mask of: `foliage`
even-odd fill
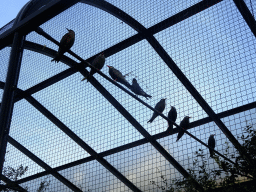
[[[28,170],[28,166],[24,166],[21,164],[18,168],[14,168],[9,166],[5,167],[3,167],[3,175],[12,181],[16,181],[22,177],[27,171]],[[41,182],[38,189],[37,188],[37,192],[41,192],[46,191],[49,185],[50,185],[50,181],[45,180]],[[18,187],[11,185],[13,184],[11,184],[4,186],[7,187],[3,190],[0,191],[10,192],[15,191],[17,190],[12,190],[17,188]],[[27,187],[23,188],[27,190]]]
[[[176,192],[183,191],[194,192],[199,191],[195,188],[194,181],[196,181],[203,187],[205,191],[223,191],[227,192],[232,191],[239,191],[243,190],[243,192],[256,191],[256,184],[254,184],[256,179],[256,131],[254,130],[252,125],[247,125],[244,129],[244,131],[241,137],[238,138],[242,140],[242,147],[247,153],[250,158],[250,162],[246,161],[244,157],[240,155],[237,150],[235,153],[229,152],[230,146],[226,142],[226,147],[224,155],[230,159],[236,160],[232,163],[222,158],[215,154],[213,158],[218,165],[218,168],[212,167],[211,169],[208,163],[208,158],[202,149],[195,151],[196,157],[193,161],[192,166],[188,171],[191,176],[190,178],[175,179],[168,183],[165,176],[161,175],[162,184],[157,184],[154,180],[149,183],[155,185],[159,189],[166,192]]]

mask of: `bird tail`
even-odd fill
[[[147,94],[144,95],[147,100],[149,98],[147,97],[152,98],[152,96]]]
[[[214,152],[212,151],[210,151],[210,157],[213,158]]]
[[[87,83],[91,77],[90,72],[89,75],[83,78],[81,81],[85,81],[83,80],[87,79]]]
[[[80,81],[85,81],[83,80],[87,79],[87,76],[85,77]]]
[[[173,130],[173,124],[169,123],[168,122],[169,126],[167,129],[167,132],[171,133]]]
[[[147,123],[152,123],[153,121],[152,117]]]
[[[180,132],[177,137],[177,138],[176,142],[180,141],[179,140],[183,135],[184,134],[180,135]]]
[[[146,123],[152,123],[155,118],[153,115],[152,118]]]

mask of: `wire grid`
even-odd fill
[[[255,39],[232,1],[226,0],[154,35],[170,56],[212,108],[217,113],[253,102],[255,97],[255,70],[253,66],[255,59]],[[76,73],[32,95],[37,100],[48,110],[98,153],[124,145],[143,138],[139,132],[89,83],[80,81],[83,77],[80,73]],[[108,75],[108,65],[113,66],[122,72],[130,84],[135,77],[145,92],[153,96],[149,101],[141,96],[138,97],[153,107],[162,98],[167,98],[166,107],[163,114],[167,116],[171,106],[175,106],[178,113],[177,124],[187,115],[192,117],[192,122],[208,116],[157,54],[146,40],[143,40],[107,58],[102,72]],[[78,3],[52,19],[41,26],[46,32],[59,41],[66,32],[66,28],[73,29],[76,33],[76,41],[71,50],[85,59],[99,53],[137,33],[132,28],[106,12],[82,3]],[[15,104],[10,131],[11,136],[46,163],[52,167],[57,167],[89,156],[85,151],[64,134],[51,122],[26,101],[22,100]],[[181,174],[176,170],[148,143],[115,154],[103,157],[142,191],[156,191],[161,190],[149,182],[154,181],[158,184],[162,183],[161,174],[167,177],[169,184],[173,178],[181,178]],[[95,160],[58,172],[84,191],[128,191],[130,190]],[[150,1],[140,4],[139,2],[109,1],[132,16],[145,26],[149,27],[193,5],[199,1],[182,1],[169,3],[167,6]],[[50,63],[51,58],[24,49],[18,88],[25,90],[68,68],[62,63]],[[153,112],[98,74],[93,75],[103,86],[151,135],[160,133],[166,130],[168,126],[167,122],[161,117],[157,117],[153,123],[147,123]],[[191,162],[195,157],[195,151],[201,148],[209,155],[208,150],[186,134],[176,143],[177,134],[162,138],[157,141],[187,170],[191,166]],[[225,143],[229,141],[215,124],[211,122],[189,130],[194,135],[206,143],[210,134],[216,133],[216,150],[223,153],[225,149]],[[242,128],[248,123],[255,124],[255,109],[221,119],[236,138],[241,134]],[[36,173],[42,169],[8,144],[8,150],[12,151],[4,165],[19,166],[21,161],[30,168],[25,177]],[[51,182],[49,191],[71,191],[62,183],[50,175],[21,184],[29,187],[29,191],[35,191],[41,181],[49,178]],[[57,50],[58,46],[32,31],[25,39],[48,47]],[[0,57],[7,66],[10,47],[0,50]],[[2,81],[4,82],[7,71],[4,65],[0,70]],[[209,168],[218,168],[212,159],[208,159]],[[232,145],[230,152],[235,151]]]
[[[50,121],[41,114],[41,113],[25,100],[20,100],[22,101],[17,102],[14,107],[13,116],[11,124],[10,135],[12,137],[43,161],[47,164],[53,168],[88,156],[88,154],[72,140]]]
[[[130,189],[126,186],[100,164],[96,161],[95,160],[61,171],[58,172],[65,177],[78,187],[81,186],[82,190],[85,191],[93,191],[97,192],[106,191],[112,192],[123,191],[130,191]]]
[[[84,3],[78,3],[73,6],[45,23],[40,27],[43,29],[55,39],[59,41],[63,35],[67,32],[66,28],[74,30],[76,34],[74,46],[70,49],[81,57],[86,59],[128,38],[137,32],[117,18],[111,15],[104,11]],[[57,50],[59,46],[55,45],[52,45],[52,42],[48,41],[46,45]],[[77,59],[71,56],[71,58],[77,61]],[[34,42],[37,43],[36,38]]]
[[[7,150],[6,148],[7,154],[6,152],[5,158],[4,167],[8,167],[8,166],[13,168],[16,169],[22,165],[25,169],[26,166],[28,166],[28,169],[26,173],[26,176],[29,176],[34,174],[40,172],[44,171],[44,169],[38,165],[28,157],[21,152],[16,148],[10,144],[8,142],[7,146]],[[20,179],[19,177],[18,179]]]
[[[59,73],[68,68],[66,65],[62,65],[54,64],[49,62],[49,57],[34,52],[29,50],[24,50],[21,67],[20,72],[20,77],[18,83],[18,87],[23,90],[25,90],[49,78]],[[35,34],[33,34],[37,36],[39,35]],[[40,45],[44,45],[44,42],[43,44]]]
[[[199,0],[183,0],[177,1],[173,0],[169,1],[166,0],[162,1],[149,1],[151,0],[143,1],[125,1],[111,0],[107,0],[107,1],[125,12],[131,16],[147,28],[148,28],[178,13],[199,2],[201,1]]]
[[[105,159],[113,165],[127,178],[133,183],[142,191],[160,191],[157,186],[152,184],[152,182],[156,182],[159,186],[160,185],[164,187],[162,177],[160,176],[164,175],[166,179],[171,180],[171,179],[183,176],[175,169],[173,167],[151,144],[148,143],[143,145],[117,153],[113,155],[107,156]]]
[[[73,191],[57,179],[51,175],[46,175],[48,176],[39,177],[41,178],[36,179],[20,184],[20,186],[29,191],[34,192],[38,191],[38,189],[40,185],[41,182],[49,182],[49,186],[47,187],[47,191],[60,191],[71,192]]]
[[[256,14],[256,2],[252,0],[244,0],[244,1],[246,4],[251,13],[255,20]]]
[[[1,64],[0,71],[0,81],[5,82],[8,68],[9,57],[11,49],[10,47],[5,47],[7,48],[2,49],[0,53],[0,60]],[[1,98],[2,100],[2,97]]]
[[[254,101],[256,84],[255,68],[252,66],[255,62],[255,38],[246,24],[232,1],[222,1],[216,5],[197,14],[155,35],[156,37],[175,62],[216,113],[231,109]]]

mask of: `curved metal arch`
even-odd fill
[[[130,26],[135,30],[140,33],[144,33],[146,32],[146,28],[136,20],[126,13],[120,9],[109,3],[103,0],[80,0],[81,3],[85,3],[86,4],[91,5],[105,11],[121,20]]]

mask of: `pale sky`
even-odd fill
[[[0,22],[0,28],[1,28],[16,17],[18,13],[21,9],[29,0],[1,0],[0,3]]]

